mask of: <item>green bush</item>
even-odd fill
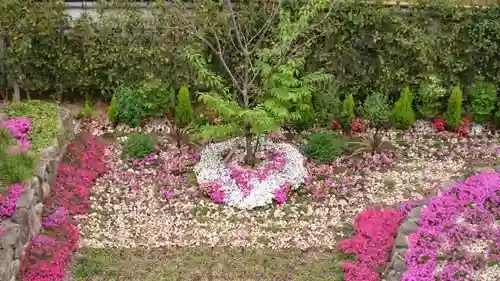
[[[11,147],[15,144],[12,139],[9,133],[5,129],[0,129],[0,185],[7,185],[22,182],[32,175],[36,164],[36,160],[33,156],[26,152],[19,152],[13,153],[9,152]]]
[[[89,100],[86,100],[84,106],[82,113],[83,118],[91,120],[93,115],[93,110]]]
[[[391,112],[388,103],[388,99],[386,95],[379,92],[375,92],[368,96],[365,101],[363,107],[364,117],[369,121],[371,126],[375,128],[380,128],[384,126],[388,123]]]
[[[155,150],[156,141],[154,137],[148,134],[140,133],[134,133],[129,135],[123,146],[123,152],[126,156],[134,158],[144,158]]]
[[[316,113],[316,118],[319,125],[325,127],[330,126],[332,121],[338,119],[340,116],[342,102],[339,95],[338,90],[332,87],[326,91],[317,91],[313,93],[313,106]]]
[[[108,105],[107,113],[108,119],[112,124],[116,123],[117,115],[117,102],[116,97],[117,96],[113,95],[109,106]]]
[[[399,129],[406,129],[410,127],[415,121],[415,113],[412,106],[413,98],[412,92],[408,86],[403,89],[401,95],[397,101],[396,101],[392,110],[390,120],[393,126]]]
[[[156,79],[149,79],[135,87],[126,86],[122,86],[115,92],[116,98],[116,121],[121,122],[133,127],[138,127],[143,119],[150,117],[157,117],[162,116],[167,108],[170,104],[170,91],[167,85],[161,81]]]
[[[177,99],[177,103],[175,107],[174,113],[175,119],[178,125],[183,126],[183,127],[189,125],[193,120],[193,110],[190,97],[189,90],[185,87],[181,87],[178,94]]]
[[[355,112],[355,107],[354,100],[352,94],[348,94],[343,101],[340,119],[342,127],[346,130],[348,130],[350,125],[350,122],[355,119],[355,115],[354,110]]]
[[[442,107],[442,99],[446,94],[446,90],[443,86],[441,81],[438,76],[434,75],[430,75],[421,83],[419,89],[416,101],[418,113],[425,119],[431,119],[435,117],[441,111]]]
[[[452,89],[452,93],[448,101],[447,110],[445,113],[444,118],[446,125],[449,130],[454,131],[461,122],[462,114],[462,90],[457,86]]]
[[[346,145],[345,141],[342,136],[331,132],[318,132],[310,135],[307,144],[304,149],[304,153],[310,158],[320,162],[330,162],[341,156],[344,151]]]
[[[497,89],[495,84],[487,82],[481,79],[474,84],[471,90],[470,97],[470,107],[469,111],[472,115],[474,121],[478,123],[483,123],[487,121],[491,120],[494,109],[495,109],[497,96]]]
[[[494,123],[496,124],[497,128],[500,128],[500,99],[498,99],[497,107],[496,109],[496,113],[494,115]]]

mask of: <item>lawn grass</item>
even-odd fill
[[[284,280],[307,281],[339,281],[343,280],[341,261],[352,257],[328,251],[288,249],[275,250],[267,249],[203,248],[180,248],[178,249],[157,249],[153,250],[137,249],[83,249],[78,253],[72,266],[69,280],[84,281],[173,281],[181,280],[222,281]]]

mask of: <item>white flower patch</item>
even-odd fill
[[[271,204],[276,193],[282,185],[289,184],[291,189],[295,189],[305,182],[307,174],[307,170],[304,164],[305,157],[293,145],[286,143],[268,143],[263,146],[266,151],[275,151],[283,153],[286,159],[285,165],[279,169],[271,169],[267,178],[261,181],[253,178],[249,181],[252,187],[249,194],[245,195],[241,188],[231,176],[229,170],[223,162],[222,154],[228,150],[244,143],[244,138],[235,138],[228,141],[210,144],[205,147],[202,151],[200,161],[195,165],[194,170],[198,183],[201,184],[217,181],[225,183],[219,188],[224,194],[224,201],[227,205],[242,209],[250,209]]]

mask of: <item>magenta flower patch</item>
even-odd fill
[[[6,195],[0,195],[0,216],[5,217],[10,217],[14,214],[16,207],[16,203],[21,194],[23,190],[23,185],[21,184],[12,184],[8,189],[8,194]]]
[[[500,216],[500,172],[486,172],[473,176],[462,182],[457,182],[439,196],[432,198],[422,213],[420,225],[416,233],[412,237],[409,249],[406,254],[406,262],[408,266],[408,270],[401,280],[406,281],[465,280],[482,280],[481,274],[493,262],[499,262],[498,253],[500,249],[500,227],[498,223]]]

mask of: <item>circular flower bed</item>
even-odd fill
[[[200,160],[194,169],[198,182],[205,192],[216,202],[243,209],[250,209],[272,203],[273,199],[281,204],[286,201],[289,191],[298,187],[305,182],[307,171],[304,163],[305,158],[295,147],[286,143],[262,143],[259,155],[262,160],[260,164],[252,168],[247,168],[240,165],[238,161],[224,161],[224,154],[243,145],[245,139],[235,138],[224,142],[210,144],[202,150]],[[245,152],[237,150],[235,155],[241,155]]]
[[[409,271],[403,276],[402,281],[467,280],[499,280],[500,276],[498,266],[500,259],[500,205],[500,172],[486,172],[472,176],[463,182],[457,182],[439,196],[432,198],[423,212],[418,230],[410,236],[410,246],[406,256]]]

